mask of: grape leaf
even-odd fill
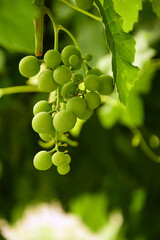
[[[135,54],[135,41],[133,37],[129,34],[124,32],[122,28],[122,19],[114,10],[113,1],[111,0],[104,0],[104,8],[103,8],[98,0],[96,0],[97,5],[99,8],[102,16],[102,20],[104,24],[105,29],[105,33],[107,38],[108,47],[109,47],[112,53],[112,68],[114,77],[121,102],[125,105],[130,91],[134,85],[135,81],[138,80],[139,74],[139,69],[135,66],[131,65],[134,60]]]
[[[34,10],[31,1],[25,0],[6,0],[0,0],[0,45],[9,50],[23,52],[31,53],[34,52],[34,29],[33,18]]]
[[[116,11],[121,17],[122,15],[123,23],[122,27],[125,32],[128,32],[132,30],[133,28],[134,22],[135,24],[138,20],[139,10],[143,9],[142,8],[142,1],[140,0],[113,0],[115,12]]]
[[[160,0],[151,0],[153,8],[153,10],[157,15],[159,19],[160,17]]]

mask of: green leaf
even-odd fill
[[[122,16],[123,21],[123,25],[122,26],[124,31],[127,32],[131,31],[133,28],[134,22],[135,24],[138,20],[139,10],[143,9],[142,8],[142,1],[140,0],[113,0],[114,6],[115,11],[121,16]]]
[[[160,17],[160,0],[151,0],[153,8],[153,10],[156,14],[158,17],[159,19]]]
[[[114,8],[112,0],[104,0],[104,8],[103,8],[98,0],[95,0],[100,10],[102,17],[105,29],[105,31],[107,39],[108,46],[110,49],[112,53],[112,68],[114,77],[119,95],[120,99],[123,104],[126,104],[127,99],[130,91],[134,85],[135,81],[137,81],[139,76],[139,73],[138,75],[139,70],[137,67],[132,65],[135,55],[135,41],[133,37],[129,34],[124,32],[122,28],[122,20],[120,16],[114,11]]]
[[[34,52],[34,29],[33,18],[34,10],[31,1],[27,0],[6,0],[1,0],[0,3],[0,45],[9,50],[23,52],[31,53]]]

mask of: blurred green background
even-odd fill
[[[38,135],[32,130],[31,123],[33,115],[32,110],[35,103],[39,100],[48,98],[48,94],[38,93],[17,94],[3,96],[0,100],[0,219],[6,219],[11,225],[23,216],[23,211],[27,206],[45,203],[59,202],[67,214],[72,213],[79,217],[88,228],[97,235],[97,239],[110,240],[160,240],[160,165],[150,159],[150,150],[141,142],[141,136],[143,136],[150,149],[158,155],[160,151],[160,70],[160,22],[153,12],[150,1],[143,1],[143,9],[139,15],[139,22],[135,24],[132,33],[137,41],[137,51],[135,63],[141,68],[141,75],[129,98],[126,111],[118,101],[115,93],[108,97],[103,99],[103,104],[95,112],[91,118],[84,124],[79,132],[74,132],[72,138],[78,140],[79,144],[78,148],[68,147],[72,160],[70,173],[65,176],[59,176],[54,167],[44,173],[33,168],[32,160],[35,154],[42,149],[38,143]],[[16,0],[16,4],[11,1],[1,0],[0,5],[0,88],[25,84],[26,80],[19,74],[18,67],[20,59],[27,54],[34,54],[34,32],[32,20],[33,10],[27,0],[23,1]],[[46,4],[52,11],[58,23],[64,26],[74,34],[81,48],[83,55],[90,53],[94,56],[91,65],[100,67],[104,73],[110,73],[111,69],[110,55],[105,43],[103,26],[98,22],[74,10],[57,0],[52,1],[47,0]],[[47,17],[45,17],[44,52],[52,48],[54,38],[52,25]],[[59,51],[65,46],[72,43],[68,36],[61,31],[59,41]],[[41,233],[37,239],[71,239],[71,237],[61,238],[47,237]],[[111,215],[117,214],[113,222],[113,233],[109,235],[109,227],[112,222]],[[98,10],[94,8],[90,11],[96,14]],[[103,228],[103,237],[98,235]],[[86,237],[81,239],[91,239]]]

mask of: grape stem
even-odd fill
[[[60,25],[58,25],[58,29],[61,30],[62,30],[68,34],[68,35],[72,40],[77,48],[78,49],[80,50],[80,48],[75,38],[70,31],[69,31],[64,27]]]
[[[1,98],[4,94],[5,95],[20,93],[35,92],[41,92],[38,88],[37,86],[12,86],[14,87],[0,88],[0,96]]]
[[[37,57],[42,56],[43,52],[43,39],[44,23],[44,14],[45,16],[44,9],[44,0],[33,0],[33,6],[34,4],[37,9],[37,13],[36,16],[34,20],[35,36],[35,56]]]
[[[50,10],[46,7],[44,9],[46,14],[47,14],[51,21],[53,25],[54,31],[54,49],[58,51],[58,35],[59,31],[58,26],[55,20],[53,15]]]
[[[96,16],[93,14],[89,13],[89,12],[82,9],[74,5],[68,1],[66,0],[58,0],[66,4],[76,10],[94,19],[100,22],[102,22],[102,19],[100,17]]]
[[[74,141],[70,139],[64,134],[63,134],[59,136],[59,140],[66,143],[71,146],[73,147],[77,147],[78,146],[78,142],[76,141]]]
[[[139,144],[144,153],[153,161],[157,163],[160,163],[160,156],[155,154],[148,145],[145,140],[144,137],[143,137],[141,132],[135,127],[133,128],[135,129],[131,129],[132,133],[135,135],[139,137],[140,142]]]

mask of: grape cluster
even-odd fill
[[[93,57],[88,53],[83,59],[79,49],[72,45],[69,45],[64,48],[61,53],[56,50],[50,50],[45,53],[44,59],[40,61],[35,56],[27,56],[22,59],[19,64],[19,72],[25,77],[32,77],[37,74],[38,78],[37,83],[38,87],[41,91],[50,93],[55,92],[54,97],[51,102],[44,100],[42,100],[36,103],[33,109],[34,116],[32,122],[33,130],[38,133],[41,139],[45,142],[53,142],[55,146],[53,150],[49,151],[41,151],[35,155],[33,162],[35,167],[39,170],[48,170],[53,164],[57,167],[57,171],[62,175],[67,174],[70,170],[70,165],[71,159],[66,150],[63,153],[60,149],[68,144],[61,142],[61,136],[64,135],[68,137],[67,131],[68,132],[75,127],[77,119],[87,120],[92,114],[94,109],[96,109],[101,103],[100,95],[107,95],[112,93],[113,89],[113,78],[108,75],[103,75],[101,71],[97,68],[91,67],[87,64]],[[40,72],[40,65],[43,61],[46,64],[46,69]]]

